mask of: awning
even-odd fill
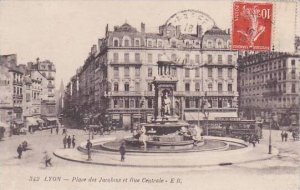
[[[27,126],[34,125],[38,125],[38,124],[35,118],[31,117],[27,117],[26,120],[26,122]]]
[[[19,125],[24,123],[23,122],[21,119],[20,119],[15,119],[14,122]]]
[[[40,118],[36,118],[36,121],[39,123],[44,123],[44,120]]]
[[[57,118],[55,117],[47,117],[46,120],[51,122],[52,121],[57,121]]]
[[[190,121],[195,121],[199,119],[199,120],[203,120],[204,118],[204,114],[201,112],[199,112],[199,118],[198,116],[198,112],[185,112],[185,120]]]
[[[0,127],[9,128],[9,124],[1,122],[0,123]]]
[[[208,116],[208,120],[213,120],[218,117],[218,118],[223,117],[238,117],[236,112],[209,112]],[[205,116],[203,112],[199,112],[199,116],[198,117],[198,112],[185,112],[185,120],[190,121],[205,120]]]

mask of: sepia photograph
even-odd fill
[[[208,190],[300,190],[300,1],[294,0],[106,0],[0,0],[0,187],[4,190],[94,190],[98,189],[113,190],[117,189]]]

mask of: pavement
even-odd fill
[[[42,159],[44,155],[44,151],[52,152],[63,147],[62,141],[63,135],[50,134],[50,130],[36,132],[35,134],[6,137],[0,142],[0,189],[10,190],[61,189],[152,189],[193,189],[216,190],[234,190],[238,189],[253,190],[299,190],[300,184],[300,148],[299,150],[300,141],[294,142],[291,138],[286,142],[281,142],[280,131],[272,131],[272,137],[273,147],[278,149],[278,154],[274,154],[272,158],[250,162],[238,163],[232,165],[203,167],[171,168],[159,167],[152,168],[128,167],[115,167],[100,165],[83,164],[78,162],[72,162],[52,156],[53,167],[46,168]],[[267,154],[268,136],[268,131],[264,131],[264,139],[262,139],[261,144],[254,148],[257,154]],[[75,135],[77,145],[81,142],[85,142],[89,135],[81,130],[69,129],[68,134]],[[28,142],[31,150],[24,152],[22,159],[18,159],[16,149],[18,145],[25,140]],[[125,163],[132,163],[136,162],[127,156]],[[118,136],[129,135],[125,132],[118,132]],[[114,163],[119,163],[118,158]],[[72,148],[66,151],[74,151]],[[181,160],[188,156],[184,155]],[[168,159],[173,161],[172,156]],[[156,162],[155,158],[152,162]]]

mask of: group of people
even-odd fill
[[[288,137],[288,133],[286,131],[282,131],[281,134],[281,138],[283,143],[284,141],[287,142]]]
[[[71,144],[73,149],[74,148],[75,148],[76,143],[75,142],[75,135],[72,136],[72,139],[70,135],[69,134],[68,138],[66,134],[64,138],[63,137],[63,142],[64,148],[71,148]]]

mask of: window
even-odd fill
[[[208,91],[212,91],[213,90],[213,86],[212,83],[209,83],[208,86]]]
[[[212,55],[208,55],[208,63],[211,64],[212,62]]]
[[[212,68],[208,68],[208,77],[212,77]]]
[[[185,101],[185,106],[186,108],[190,108],[190,100],[187,98]]]
[[[118,100],[116,99],[114,99],[113,104],[114,104],[114,108],[117,108],[118,106]]]
[[[115,39],[114,42],[114,47],[118,47],[119,45],[119,41]]]
[[[293,60],[295,59],[291,60],[291,63],[292,67],[295,67],[295,60]]]
[[[191,55],[187,54],[185,56],[185,63],[189,63],[190,61],[190,56]]]
[[[218,55],[218,64],[222,64],[222,55]]]
[[[141,40],[137,39],[135,41],[135,46],[140,46],[140,41]]]
[[[114,83],[114,91],[118,91],[119,87],[118,83]]]
[[[218,92],[222,92],[223,90],[223,88],[222,83],[218,83]]]
[[[231,92],[232,92],[232,84],[228,84],[228,91]]]
[[[134,108],[135,101],[132,99],[130,99],[130,108]]]
[[[152,70],[153,72],[152,68],[148,68],[148,77],[152,77],[152,73],[153,75]]]
[[[152,89],[152,83],[148,83],[148,91],[152,91],[153,87]]]
[[[140,83],[139,82],[135,82],[135,91],[140,91]]]
[[[195,73],[195,77],[200,77],[200,69],[198,68],[196,68]]]
[[[152,41],[149,40],[148,43],[148,47],[152,47]]]
[[[129,91],[129,83],[127,81],[124,85],[124,89],[125,91]]]
[[[197,82],[195,84],[195,91],[200,91],[200,84],[201,83]]]
[[[172,67],[171,70],[171,75],[173,76],[177,76],[177,72],[176,67]]]
[[[212,47],[212,42],[211,41],[207,41],[207,47],[210,48]]]
[[[171,43],[171,47],[174,48],[176,48],[176,41],[172,41]]]
[[[207,102],[207,106],[208,108],[212,108],[212,100],[210,98]]]
[[[140,53],[135,53],[135,62],[140,62]]]
[[[148,108],[152,108],[153,107],[153,103],[152,99],[148,99],[147,103],[148,101]]]
[[[140,67],[135,67],[135,75],[136,77],[140,77]]]
[[[187,79],[190,75],[190,70],[186,68],[185,71],[185,77],[187,77]]]
[[[114,67],[114,77],[119,77],[119,68],[118,67]]]
[[[172,54],[171,56],[171,60],[175,62],[176,60],[176,54]]]
[[[185,91],[190,91],[190,84],[189,83],[185,83]]]
[[[152,58],[153,58],[152,54],[148,54],[148,63],[152,63]]]
[[[122,108],[123,108],[124,104],[123,106],[123,99],[120,99],[119,102],[119,107]]]
[[[228,55],[228,64],[232,64],[232,55]]]
[[[129,77],[130,75],[130,68],[128,67],[124,67],[124,77]]]
[[[291,71],[291,77],[292,79],[296,79],[296,73],[294,69]]]
[[[286,60],[283,60],[283,68],[287,67],[286,66]]]
[[[222,108],[222,99],[220,97],[218,100],[218,108]]]
[[[125,63],[129,63],[129,53],[125,53],[124,55],[124,59]]]
[[[129,99],[125,99],[125,108],[129,108]]]
[[[283,75],[283,80],[286,80],[286,72],[284,70]]]
[[[222,78],[222,68],[218,68],[218,77]]]
[[[162,41],[158,41],[158,47],[160,47],[161,49],[162,45]]]
[[[118,63],[119,62],[119,58],[118,53],[114,53],[113,55],[113,59],[114,63]]]
[[[228,78],[232,78],[232,68],[228,68]]]
[[[296,93],[296,86],[293,82],[291,89],[291,93]]]
[[[135,107],[137,108],[141,107],[143,103],[141,102],[140,101],[137,97],[135,100]]]
[[[200,63],[200,56],[199,55],[195,55],[195,63]]]
[[[126,39],[124,41],[124,46],[127,47],[129,46],[129,41],[130,40]]]

